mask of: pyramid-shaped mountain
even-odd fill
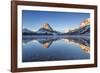
[[[53,30],[49,24],[48,23],[44,23],[46,24],[43,24],[39,30],[38,29],[37,33],[42,34],[46,34],[47,35],[48,34],[52,35],[56,34],[55,35],[60,33],[58,32]]]
[[[56,35],[61,33],[59,32],[58,32],[52,29],[50,25],[47,23],[46,23],[42,25],[38,31],[34,32],[26,28],[23,29],[22,32],[23,35]]]
[[[53,31],[53,30],[49,24],[47,23],[46,23],[42,25],[42,28],[47,29],[45,30]]]

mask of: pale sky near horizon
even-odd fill
[[[79,27],[81,22],[85,19],[90,18],[90,13],[82,13],[68,12],[59,12],[45,11],[37,11],[27,10],[23,10],[22,13],[22,20],[23,28],[26,28],[31,30],[36,31],[43,25],[41,24],[48,23],[54,30],[62,32],[65,30],[67,30],[77,28]]]

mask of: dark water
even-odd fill
[[[22,54],[22,62],[29,62],[44,61],[52,61],[67,60],[75,60],[86,59],[90,59],[90,41],[89,36],[23,36]]]

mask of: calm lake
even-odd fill
[[[22,44],[23,42],[22,49],[22,62],[30,62],[45,61],[53,61],[68,60],[77,60],[86,59],[90,59],[90,37],[88,36],[23,36],[23,38],[22,42],[23,40]]]

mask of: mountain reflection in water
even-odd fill
[[[71,60],[86,59],[90,59],[90,37],[88,36],[23,36],[23,42],[22,57],[22,61],[25,62],[41,61],[54,61],[58,60],[56,61],[61,60]]]

